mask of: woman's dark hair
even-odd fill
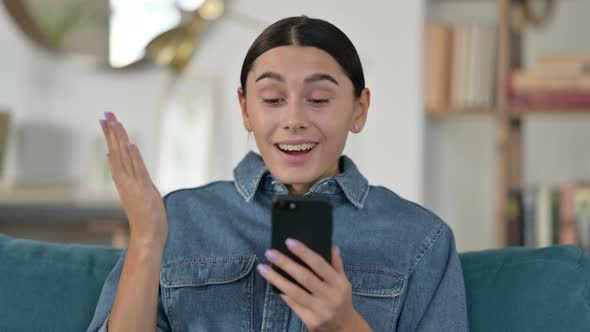
[[[255,60],[261,55],[267,51],[277,47],[291,45],[316,47],[328,53],[336,60],[353,83],[354,89],[354,95],[358,98],[365,86],[364,76],[362,66],[357,52],[354,46],[348,37],[338,28],[329,22],[319,19],[310,18],[306,16],[297,16],[279,20],[268,27],[257,37],[246,54],[242,67],[240,79],[244,97],[246,94],[246,79]]]

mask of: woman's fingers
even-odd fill
[[[285,278],[269,266],[265,264],[259,264],[257,268],[261,275],[269,282],[280,290],[286,295],[298,303],[307,307],[311,307],[313,299],[311,294],[306,291],[294,283],[293,283]]]
[[[287,239],[286,244],[289,250],[302,260],[306,264],[307,264],[312,271],[328,283],[334,280],[338,280],[339,275],[331,265],[320,255],[312,250],[301,242],[293,239]]]
[[[109,128],[110,124],[108,120],[99,120],[101,126],[105,137],[105,140],[107,144],[108,151],[107,155],[109,156],[109,160],[111,160],[111,156],[114,152],[114,150],[112,146],[111,137]]]
[[[281,294],[280,296],[287,304],[297,315],[301,319],[304,321],[309,317],[313,316],[313,312],[311,312],[311,310],[304,306],[298,303],[285,294]]]
[[[127,133],[123,125],[119,122],[114,114],[110,112],[105,112],[106,120],[100,120],[101,126],[105,135],[109,151],[109,164],[113,173],[123,170],[129,175],[145,179],[151,181],[150,177],[140,152],[135,144],[131,144]]]
[[[151,181],[151,179],[148,172],[140,152],[135,144],[130,144],[129,148],[129,152],[134,171],[134,175],[142,179]]]
[[[121,171],[128,175],[133,176],[135,175],[135,168],[133,165],[133,159],[130,150],[129,138],[123,125],[119,122],[114,114],[110,112],[105,112],[106,120],[100,120],[101,126],[105,135],[109,151],[109,158],[112,172],[115,174]]]
[[[287,256],[282,254],[276,250],[268,250],[265,254],[268,260],[291,276],[305,288],[313,294],[321,294],[325,293],[325,286],[322,280],[307,268],[294,261]]]
[[[113,124],[116,120],[115,115],[109,112],[105,112],[106,121],[106,125],[105,127],[107,144],[109,151],[109,158],[112,172],[114,177],[115,176],[120,173],[125,171],[121,161],[119,149],[119,145],[117,141],[117,137],[113,128]]]
[[[340,253],[340,249],[336,246],[332,246],[332,265],[335,270],[340,274],[345,275],[343,262]]]
[[[130,154],[129,151],[129,140],[125,129],[121,123],[117,121],[111,123],[114,132],[116,137],[120,155],[119,156],[122,164],[127,174],[134,176],[134,172]]]

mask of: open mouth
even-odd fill
[[[276,147],[282,152],[288,155],[295,156],[300,156],[305,155],[311,152],[317,145],[317,143],[304,143],[302,144],[275,144]]]

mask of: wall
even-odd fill
[[[302,14],[326,18],[342,28],[356,44],[364,61],[368,86],[373,90],[372,107],[366,131],[357,137],[352,137],[346,152],[354,157],[373,183],[382,184],[413,200],[421,201],[422,128],[419,90],[419,32],[421,28],[421,2],[407,3],[379,1],[361,6],[355,1],[340,2],[336,12],[332,2],[302,1],[276,6],[273,1],[232,2],[227,3],[231,10],[256,17],[260,21],[270,23],[284,16]],[[167,79],[166,74],[154,68],[131,73],[107,72],[46,57],[24,41],[3,12],[0,20],[7,52],[3,54],[2,65],[7,66],[3,72],[8,73],[9,79],[3,79],[2,90],[0,101],[8,106],[20,117],[30,113],[30,120],[40,120],[67,128],[76,139],[67,163],[67,175],[83,176],[84,148],[90,139],[89,135],[98,133],[98,119],[104,111],[115,111],[133,131],[138,131],[148,164],[154,169],[155,158],[152,148],[155,144],[153,134],[156,128],[157,111]],[[217,148],[211,178],[230,178],[232,167],[248,149],[248,140],[242,128],[236,97],[241,62],[247,49],[259,31],[243,26],[228,17],[214,24],[205,37],[190,70],[194,72],[210,72],[221,76],[219,99]],[[18,166],[13,165],[7,174],[18,175]],[[15,79],[18,84],[7,84]]]
[[[89,148],[92,138],[101,134],[98,121],[104,111],[114,111],[138,139],[138,144],[152,174],[156,168],[158,113],[170,81],[168,73],[152,67],[122,73],[103,70],[87,65],[83,59],[66,60],[49,56],[33,46],[22,36],[4,12],[0,11],[0,42],[3,47],[0,64],[3,77],[0,83],[0,105],[10,108],[15,120],[10,139],[13,144],[8,156],[6,175],[10,177],[42,176],[83,178],[87,172]],[[345,153],[354,158],[371,183],[383,185],[414,201],[422,202],[423,130],[424,123],[421,108],[421,36],[423,16],[423,1],[343,1],[335,2],[307,0],[277,4],[270,0],[226,1],[230,11],[249,15],[259,21],[269,24],[283,17],[302,14],[327,19],[347,33],[358,49],[364,65],[367,84],[372,90],[372,103],[367,125],[363,133],[350,137]],[[211,25],[187,73],[196,75],[203,74],[217,76],[218,93],[214,145],[210,168],[210,180],[231,178],[232,168],[253,145],[243,130],[236,97],[241,63],[249,46],[261,29],[249,27],[229,15]],[[22,134],[22,128],[31,128],[35,138]],[[33,146],[25,156],[17,147]]]
[[[317,1],[284,2],[280,6],[270,5],[270,1],[258,0],[245,2],[237,1],[231,2],[231,8],[236,12],[250,15],[263,22],[271,23],[283,17],[301,14],[327,19],[345,31],[358,49],[363,62],[367,84],[372,90],[372,102],[366,130],[358,136],[351,136],[345,152],[353,157],[372,183],[384,185],[413,200],[421,201],[422,191],[421,175],[422,159],[422,117],[418,107],[421,103],[419,74],[421,45],[420,38],[422,11],[421,1],[411,2],[370,1],[360,5],[355,1],[340,1],[336,11],[333,2]],[[222,102],[219,115],[220,131],[233,134],[220,136],[219,147],[229,147],[223,159],[219,159],[217,178],[229,176],[227,165],[234,165],[243,156],[247,140],[242,128],[242,124],[236,99],[236,90],[239,84],[239,75],[243,55],[259,32],[253,29],[247,29],[236,20],[225,19],[215,25],[203,41],[202,50],[194,63],[194,67],[221,72],[223,77],[221,92]]]

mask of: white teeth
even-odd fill
[[[313,143],[307,143],[305,144],[291,145],[283,144],[279,144],[279,148],[282,150],[289,151],[298,151],[311,150],[317,144]]]

